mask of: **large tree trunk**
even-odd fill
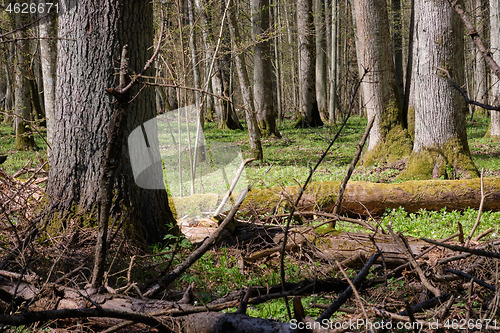
[[[496,62],[500,64],[500,5],[498,1],[490,1],[490,29],[491,49],[493,53],[493,57]],[[487,135],[493,139],[500,140],[500,112],[491,111],[491,123]],[[500,85],[499,78],[492,73],[491,75],[492,89],[492,104],[500,107]]]
[[[348,183],[343,197],[340,214],[347,214],[367,216],[380,216],[388,209],[403,207],[406,212],[417,212],[422,209],[433,210],[440,210],[444,208],[451,210],[462,210],[469,207],[478,209],[481,199],[480,178],[460,180],[438,180],[410,181],[392,184],[374,183],[361,181]],[[277,212],[290,208],[299,192],[299,186],[293,186],[283,189],[273,188],[264,190],[254,189],[249,193],[242,206],[242,211],[256,211],[260,213],[269,212]],[[317,182],[308,187],[299,205],[298,210],[303,211],[319,210],[329,212],[333,207],[339,190],[340,182]],[[484,178],[484,188],[485,198],[483,210],[500,211],[500,178]]]
[[[416,0],[415,5],[415,23],[416,27],[414,45],[413,82],[414,86],[412,90],[415,115],[415,133],[413,151],[409,160],[405,176],[423,178],[465,178],[478,176],[477,170],[472,160],[467,142],[466,125],[467,106],[465,101],[458,91],[450,85],[447,78],[438,68],[448,69],[452,78],[461,86],[464,82],[464,65],[463,32],[462,22],[453,9],[446,0]]]
[[[15,137],[15,147],[19,150],[25,150],[33,148],[35,145],[34,139],[28,122],[32,119],[32,104],[30,98],[29,66],[31,62],[29,52],[29,41],[26,39],[25,30],[21,28],[27,23],[26,17],[16,14],[13,18],[17,31],[15,35],[17,39],[15,50],[14,91],[14,112],[15,116],[14,121]]]
[[[255,109],[257,113],[257,118],[262,136],[265,137],[274,134],[280,136],[276,126],[276,113],[274,108],[273,95],[273,90],[272,77],[273,73],[271,61],[271,52],[269,30],[270,26],[269,9],[270,0],[251,0],[252,22],[252,28],[255,41],[253,62],[254,60],[254,87]]]
[[[359,67],[361,76],[364,70],[368,71],[363,80],[361,87],[364,106],[369,119],[376,117],[368,139],[367,152],[363,158],[364,164],[369,164],[379,160],[383,162],[393,162],[411,153],[411,141],[402,123],[402,112],[397,89],[391,40],[390,35],[386,0],[355,0],[354,5],[357,34],[356,42]]]
[[[315,77],[314,45],[314,28],[312,10],[312,0],[297,0],[297,18],[298,40],[299,68],[299,108],[300,114],[295,127],[317,127],[323,125],[319,112],[318,105],[316,100]]]
[[[153,34],[153,10],[150,2],[128,0],[120,3],[116,0],[109,0],[96,2],[91,0],[68,0],[60,2],[61,14],[58,19],[59,35],[65,37],[58,42],[58,61],[57,65],[58,83],[56,89],[56,105],[53,127],[59,129],[53,140],[47,195],[50,199],[50,212],[89,214],[95,211],[99,203],[98,192],[103,169],[110,117],[113,109],[113,97],[106,93],[106,89],[118,87],[117,64],[123,45],[129,45],[129,68],[137,73],[143,68],[152,52]],[[175,222],[168,205],[166,190],[149,190],[141,188],[135,183],[126,139],[124,141],[123,154],[116,175],[116,207],[113,212],[126,218],[131,237],[151,244],[162,241],[169,225],[173,226]],[[144,89],[134,99],[128,108],[128,118],[125,138],[134,128],[155,117],[155,106],[154,89]],[[161,169],[156,165],[151,165],[157,176],[161,179]],[[154,137],[148,137],[149,143],[154,146],[159,141]],[[137,87],[130,95],[134,96],[139,92]],[[94,15],[105,11],[106,15]]]
[[[238,24],[236,18],[237,16],[235,4],[230,6],[228,13],[228,20],[231,37],[236,47],[236,52],[235,56],[236,66],[240,83],[240,87],[245,108],[246,121],[248,129],[251,157],[258,159],[262,159],[263,155],[261,141],[260,131],[258,125],[257,118],[254,111],[254,99],[253,92],[251,88],[245,60],[245,55],[239,48],[240,43],[242,42],[240,37]]]

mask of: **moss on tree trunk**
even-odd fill
[[[387,209],[402,207],[408,212],[416,212],[421,209],[438,210],[445,208],[452,210],[459,210],[469,208],[478,208],[481,198],[479,177],[474,179],[454,180],[416,180],[399,183],[389,184],[365,182],[349,182],[344,195],[340,212],[341,214],[364,215],[370,215],[375,216],[383,214]],[[299,192],[299,186],[293,186],[282,189],[277,188],[265,189],[254,189],[248,195],[242,206],[242,211],[249,211],[261,213],[282,213],[291,207]],[[299,211],[314,210],[331,211],[336,200],[340,182],[319,182],[310,184],[298,206]],[[483,183],[486,196],[484,204],[484,210],[500,211],[500,178],[486,178]]]

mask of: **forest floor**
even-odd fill
[[[239,217],[236,231],[242,234],[238,237],[226,237],[191,266],[172,286],[168,297],[177,300],[190,285],[194,284],[192,304],[206,304],[238,290],[244,290],[250,286],[262,286],[271,290],[280,283],[279,253],[275,252],[251,262],[242,259],[257,251],[271,248],[279,243],[268,234],[273,227],[281,230],[284,220],[266,223],[267,216]],[[311,167],[321,155],[333,133],[331,128],[293,130],[291,121],[287,121],[280,127],[283,138],[279,139],[272,137],[264,140],[264,161],[251,164],[246,171],[247,179],[257,187],[278,187],[303,184]],[[82,267],[66,282],[81,287],[87,283],[91,269],[96,230],[69,228],[61,235],[43,235],[30,251],[31,258],[17,258],[20,270],[27,261],[38,263],[29,269],[45,280],[63,278],[70,271]],[[331,319],[338,321],[369,317],[382,322],[376,308],[395,313],[405,309],[405,304],[414,305],[430,297],[417,275],[409,269],[387,277],[387,268],[379,263],[368,277],[371,282],[361,287],[362,294],[350,299]],[[119,233],[110,246],[110,267],[107,277],[107,284],[116,290],[135,283],[143,287],[183,260],[196,247],[187,240],[179,240],[175,246],[157,246],[144,251],[133,246],[125,236]],[[422,211],[410,214],[401,209],[388,211],[381,217],[369,221],[385,230],[388,225],[407,236],[443,239],[462,229],[462,235],[468,235],[478,215],[475,209],[460,211]],[[500,320],[488,304],[496,302],[495,294],[460,280],[451,280],[436,282],[443,293],[453,293],[453,302],[446,301],[437,309],[417,315],[417,320],[426,320],[435,316],[457,326],[470,323],[464,320],[487,318]],[[1,167],[6,171],[0,191],[13,191],[22,187],[24,182],[45,159],[44,140],[37,137],[40,152],[18,152],[14,150],[12,133],[7,125],[0,127],[0,155],[7,154],[9,159]],[[302,283],[334,278],[345,279],[335,262],[319,259],[314,248],[300,247],[285,257],[286,282]],[[327,157],[314,176],[313,181],[342,180],[366,124],[365,119],[353,117],[344,131],[337,146]],[[500,143],[482,138],[486,132],[488,119],[479,117],[468,123],[469,144],[477,167],[488,177],[500,176]],[[30,184],[32,192],[27,200],[20,200],[7,221],[2,217],[3,226],[0,231],[2,257],[16,242],[16,237],[26,229],[37,208],[34,204],[43,193],[43,184]],[[357,167],[351,179],[379,182],[395,182],[404,162],[389,166]],[[289,320],[284,299],[280,298],[249,305],[246,313],[251,316],[285,321]],[[485,281],[498,281],[499,274],[498,261],[486,257],[479,268],[476,261],[465,259],[451,267],[470,271]],[[476,235],[489,230],[487,237],[471,245],[492,248],[491,242],[498,239],[500,212],[482,212],[481,223]],[[301,300],[307,315],[316,318],[337,297],[337,293],[319,292],[305,295]],[[209,124],[205,134],[206,139],[221,142],[237,142],[244,154],[247,149],[245,131],[221,131]],[[427,276],[438,274],[435,270],[436,262],[453,253],[436,248],[421,264],[425,268]],[[318,234],[331,234],[326,226],[317,227],[329,219],[317,218],[305,221],[305,227],[315,228]],[[348,222],[337,222],[335,233],[367,231]],[[243,226],[258,225],[265,234],[246,236]],[[358,273],[359,267],[346,268],[347,275],[352,278]],[[93,323],[82,321],[77,324],[95,330]],[[127,293],[132,296],[138,296],[133,287]],[[237,307],[228,307],[224,312],[235,312]],[[42,173],[37,177],[43,180],[46,174]],[[38,330],[49,326],[38,326]]]

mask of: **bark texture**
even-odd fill
[[[473,51],[475,56],[474,81],[474,99],[479,102],[486,104],[488,104],[488,95],[489,91],[488,86],[488,74],[486,62],[481,53],[474,47]],[[477,31],[481,37],[485,38],[487,30],[488,24],[488,19],[485,13],[487,12],[485,4],[485,0],[475,0],[473,3],[475,16],[474,17]]]
[[[451,76],[460,86],[464,84],[464,71],[463,26],[459,17],[449,5],[446,0],[415,0],[415,22],[416,26],[413,56],[413,85],[412,89],[415,119],[415,131],[413,151],[408,164],[405,176],[423,178],[465,178],[478,176],[477,170],[472,160],[467,142],[466,125],[467,106],[465,100],[461,97],[459,92],[450,85],[446,77],[438,68],[443,68],[449,71]]]
[[[249,137],[251,157],[258,159],[262,159],[263,155],[261,141],[261,137],[256,115],[254,111],[254,99],[253,92],[251,88],[244,53],[238,51],[240,47],[237,47],[237,52],[235,55],[236,66],[240,83],[240,87],[242,94],[243,102],[245,106],[245,114]],[[241,41],[238,24],[236,18],[236,8],[233,4],[229,9],[228,14],[228,20],[231,37],[234,43],[238,45]]]
[[[371,163],[376,160],[389,161],[395,161],[411,153],[411,143],[408,135],[402,124],[402,115],[396,82],[395,71],[389,27],[389,23],[386,0],[355,0],[354,4],[357,34],[357,47],[358,63],[361,68],[369,70],[361,85],[363,100],[363,105],[366,109],[368,119],[375,117],[375,122],[368,138],[367,153],[364,157],[364,163]]]
[[[276,113],[274,108],[273,95],[273,90],[272,77],[273,73],[271,61],[271,50],[268,32],[270,27],[269,7],[270,3],[269,0],[252,0],[251,3],[253,36],[255,40],[254,53],[253,62],[254,60],[254,87],[255,109],[257,113],[257,118],[262,136],[266,137],[278,133],[276,125]]]
[[[57,37],[57,27],[56,12],[51,12],[53,13],[46,14],[42,17],[39,24],[40,46],[40,52],[43,87],[43,92],[47,132],[47,142],[51,144],[54,133],[53,120],[54,116],[55,104],[56,69],[57,55],[57,42],[55,38]]]
[[[81,1],[68,0],[60,2],[61,10],[58,21],[59,34],[66,38],[59,40],[57,71],[59,81],[56,88],[56,106],[53,126],[59,130],[53,139],[47,195],[50,199],[50,212],[93,213],[99,202],[98,193],[107,143],[108,128],[113,108],[113,97],[106,93],[106,89],[118,86],[117,68],[123,45],[129,45],[129,69],[138,73],[150,57],[153,40],[153,15],[151,3],[128,0],[119,3],[115,0],[109,0],[96,2],[89,0]],[[134,180],[127,145],[124,139],[122,159],[116,174],[115,197],[117,204],[112,212],[127,217],[131,237],[150,243],[161,241],[167,230],[167,225],[176,223],[168,206],[166,190],[148,190],[138,187]],[[144,89],[128,107],[128,118],[125,137],[136,127],[155,116],[155,98],[153,90]],[[158,139],[152,136],[149,140],[150,145],[158,144]],[[152,165],[156,172],[161,172],[161,166]],[[134,97],[139,88],[130,93]]]
[[[496,63],[500,64],[500,5],[498,1],[490,1],[490,27],[491,49],[493,53],[493,57]],[[500,112],[491,111],[491,120],[490,127],[488,131],[488,136],[497,140],[500,140]],[[500,79],[493,73],[491,74],[492,90],[492,104],[496,106],[500,106]]]
[[[319,112],[323,119],[328,119],[327,104],[327,72],[326,41],[325,8],[324,0],[315,0],[315,11],[314,15],[316,38],[316,59],[315,57],[316,65],[315,69],[316,91],[316,96]]]
[[[324,125],[319,114],[318,105],[316,98],[315,80],[314,39],[314,27],[312,11],[312,0],[297,0],[297,18],[298,40],[299,68],[299,105],[300,115],[295,127],[316,127]]]
[[[15,116],[14,120],[15,140],[15,147],[19,150],[25,150],[33,148],[35,144],[28,121],[32,120],[32,115],[33,111],[30,97],[30,86],[29,77],[30,67],[29,43],[26,39],[25,29],[21,29],[27,22],[26,17],[22,15],[16,15],[12,17],[16,29],[18,29],[15,35],[18,39],[15,46],[14,82],[14,110]]]
[[[417,212],[421,209],[438,210],[445,208],[449,210],[459,210],[469,208],[478,208],[481,200],[480,178],[460,180],[438,180],[408,181],[400,183],[390,184],[363,182],[349,182],[344,193],[341,209],[338,213],[368,216],[382,215],[388,209],[403,207],[406,212]],[[274,212],[289,209],[299,191],[297,186],[280,189],[251,190],[242,206],[242,211]],[[336,200],[339,188],[341,182],[320,182],[311,184],[306,191],[299,205],[298,210],[303,211],[318,210],[331,211]],[[483,210],[500,211],[500,178],[485,178],[484,183],[484,189],[486,197]]]

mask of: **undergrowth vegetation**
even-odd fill
[[[317,161],[335,133],[336,128],[295,129],[290,119],[279,125],[283,138],[270,137],[263,140],[264,160],[248,165],[246,175],[250,183],[259,188],[278,187],[303,184],[309,173],[310,168]],[[272,286],[280,283],[279,262],[277,254],[264,261],[250,265],[241,265],[242,251],[224,246],[206,252],[176,283],[176,289],[184,289],[194,282],[196,302],[202,304],[235,290],[256,286]],[[432,211],[422,210],[417,213],[407,213],[401,208],[387,211],[380,219],[368,221],[373,225],[378,225],[385,229],[387,225],[408,236],[440,239],[450,236],[461,228],[467,237],[477,218],[478,211],[470,208],[460,211]],[[342,180],[366,125],[366,119],[354,116],[349,121],[334,148],[328,155],[313,177],[312,181]],[[478,117],[468,123],[469,146],[478,170],[484,169],[484,176],[500,176],[500,143],[484,138],[490,120],[485,117]],[[14,147],[14,136],[10,125],[0,124],[0,155],[8,155],[8,159],[1,167],[12,175],[31,161],[36,165],[46,158],[46,142],[39,134],[35,136],[39,151],[16,151]],[[287,282],[296,282],[306,279],[342,277],[334,268],[288,255],[284,261]],[[195,247],[185,239],[178,239],[167,247],[157,246],[152,249],[154,260],[163,270],[168,270],[181,262]],[[400,161],[391,165],[358,166],[351,179],[376,182],[395,182],[406,161]],[[237,143],[244,153],[249,150],[246,132],[219,130],[214,123],[207,123],[205,134],[206,140],[220,143],[228,142]],[[287,320],[287,313],[284,301],[280,299],[257,305],[250,305],[247,313],[251,316]],[[487,237],[496,238],[499,232],[500,212],[484,211],[482,215],[480,225],[475,236],[490,228],[494,230]],[[315,317],[322,311],[312,304],[330,304],[332,299],[313,295],[302,299],[308,315]],[[366,232],[366,230],[347,222],[338,221],[335,231]],[[389,294],[398,288],[405,280],[390,280],[385,291]],[[366,298],[368,302],[374,302],[379,295],[371,295]],[[147,273],[139,271],[140,279],[148,279]],[[318,232],[327,231],[328,225],[317,228]],[[324,222],[320,220],[312,223],[315,227]],[[354,271],[347,273],[354,275]]]

